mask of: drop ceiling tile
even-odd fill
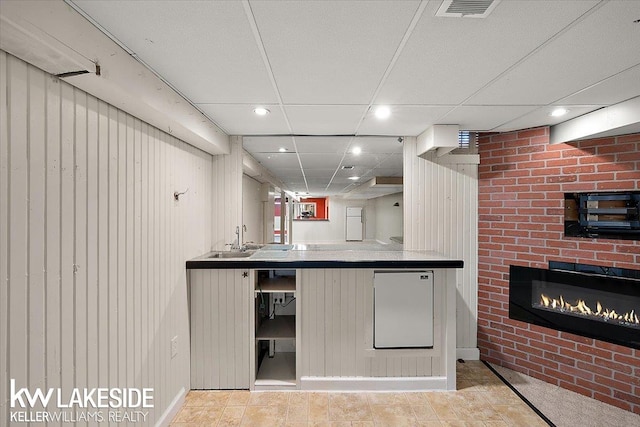
[[[593,104],[612,105],[640,95],[640,64],[625,71],[610,77],[592,86],[575,93],[558,101],[558,104],[568,105]]]
[[[343,154],[353,138],[349,136],[345,137],[331,137],[321,136],[305,137],[296,136],[295,139],[298,152],[302,154],[323,153]]]
[[[402,153],[403,148],[397,137],[378,137],[373,136],[369,137],[356,137],[351,144],[361,147],[364,153]]]
[[[435,13],[441,2],[436,1],[428,4],[421,18],[377,97],[376,104],[458,104],[517,62],[594,5],[597,1],[502,1],[486,19],[445,18],[435,17]]]
[[[342,154],[320,153],[322,154],[300,154],[300,158],[302,165],[304,169],[320,169],[324,168],[328,169],[332,168],[335,170],[338,166],[342,158]]]
[[[276,103],[277,99],[252,31],[249,27],[242,2],[220,1],[114,1],[74,0],[84,11],[189,99],[195,103]]]
[[[401,171],[403,167],[403,155],[401,154],[393,154],[384,159],[382,163],[380,165],[381,168],[400,168]]]
[[[567,114],[561,117],[551,117],[550,112],[554,110],[555,106],[546,106],[539,108],[513,120],[505,123],[491,130],[496,131],[503,132],[542,126],[543,125],[554,125],[579,116],[603,107],[598,105],[582,106],[572,105],[574,106],[567,106],[568,110],[569,110]]]
[[[259,116],[253,113],[254,106],[250,105],[208,104],[197,104],[198,107],[219,126],[223,128],[229,135],[253,135],[276,134],[288,134],[290,133],[283,114],[281,110],[278,106],[267,105],[266,108],[270,109],[270,114],[263,116]]]
[[[278,178],[284,181],[292,181],[303,182],[304,180],[302,172],[299,168],[294,169],[282,168],[277,168],[273,173],[277,173]]]
[[[359,167],[365,167],[372,168],[383,162],[386,158],[390,156],[389,154],[374,154],[363,153],[358,155],[350,154],[346,154],[342,163],[342,165],[353,165]]]
[[[277,171],[279,168],[288,169],[294,169],[299,166],[297,155],[294,153],[252,153],[253,157],[270,170],[277,176]]]
[[[419,5],[418,1],[254,1],[250,4],[284,104],[368,104]]]
[[[632,21],[638,17],[638,3],[633,1],[602,2],[602,7],[586,17],[572,28],[560,35],[505,74],[499,79],[470,98],[469,102],[475,104],[549,104],[590,86],[610,76],[640,63],[640,32],[637,24]],[[585,103],[590,104],[598,101],[585,98]],[[606,37],[599,31],[593,29],[606,29]]]
[[[447,124],[456,124],[460,126],[460,130],[481,131],[488,131],[507,122],[511,121],[536,109],[538,106],[510,106],[463,105],[458,107],[453,110],[442,119],[440,123]]]
[[[336,169],[336,168],[311,169],[310,169],[305,167],[304,172],[306,177],[308,181],[311,179],[317,180],[323,178],[328,181],[328,179],[332,176]]]
[[[399,176],[403,176],[403,169],[401,168],[386,168],[382,167],[374,170],[374,176],[392,176],[396,177]]]
[[[385,120],[381,120],[377,119],[372,111],[368,112],[359,129],[357,134],[364,135],[383,135],[392,136],[396,138],[400,136],[415,136],[421,133],[432,124],[439,123],[438,120],[455,106],[411,106],[391,105],[391,116]]]
[[[285,109],[294,134],[307,135],[347,135],[356,133],[358,124],[362,116],[367,109],[367,105],[338,105],[328,106],[324,105],[314,106],[298,106],[286,105]]]
[[[243,147],[250,153],[278,153],[280,148],[284,148],[290,152],[294,152],[293,138],[288,136],[245,136],[243,139]]]

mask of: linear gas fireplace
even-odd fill
[[[509,286],[509,317],[513,319],[630,347],[640,349],[640,280],[576,272],[559,271],[516,266],[511,266]]]

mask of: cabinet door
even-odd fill
[[[219,270],[190,270],[190,309],[191,343],[191,389],[249,389],[249,353],[250,331],[249,325],[250,293],[248,270],[237,269]]]

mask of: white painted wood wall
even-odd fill
[[[213,171],[212,184],[213,196],[212,210],[197,212],[207,218],[212,225],[212,250],[230,250],[228,245],[236,240],[235,231],[236,227],[240,227],[241,239],[242,237],[242,154],[242,137],[232,136],[230,140],[230,154],[213,156]]]
[[[154,387],[154,407],[145,425],[154,425],[180,393],[189,389],[189,334],[185,261],[211,249],[211,217],[202,214],[212,210],[212,157],[0,50],[0,281],[0,424],[4,425],[8,415],[8,380],[13,377],[19,387],[63,388],[68,393],[72,387]],[[170,339],[178,335],[178,354],[171,359]],[[174,202],[173,192],[190,190]]]
[[[250,389],[250,368],[249,351],[250,335],[253,331],[250,327],[250,312],[253,294],[250,284],[248,270],[234,269],[203,269],[189,271],[190,279],[190,309],[192,348],[191,355],[191,389]],[[248,275],[243,278],[243,272]]]
[[[452,163],[456,158],[450,155],[439,158],[433,153],[427,154],[426,158],[416,157],[416,137],[406,137],[404,141],[404,249],[420,249],[437,251],[451,257],[464,260],[464,270],[458,270],[457,281],[457,345],[459,357],[477,357],[477,257],[478,185],[477,164]]]
[[[434,348],[425,350],[373,350],[373,269],[303,269],[297,271],[301,275],[299,296],[300,300],[301,347],[298,351],[301,369],[298,377],[415,377],[444,376],[446,367],[442,357],[445,350],[444,345],[443,328],[446,303],[444,291],[445,270],[437,270],[434,291]]]

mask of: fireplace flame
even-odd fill
[[[640,326],[640,321],[637,312],[633,308],[630,312],[622,313],[618,313],[613,309],[603,308],[601,303],[597,300],[596,304],[595,311],[588,306],[585,300],[579,299],[573,304],[566,302],[561,294],[558,298],[553,298],[541,293],[540,304],[545,307],[555,309],[561,311],[567,311],[573,313],[600,318],[605,321],[613,320],[624,323],[633,325]]]

